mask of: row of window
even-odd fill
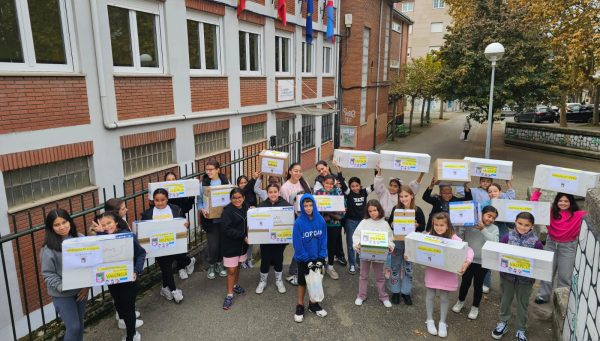
[[[401,12],[410,12],[414,11],[414,2],[403,2],[401,5]],[[445,8],[445,4],[444,0],[432,0],[432,8],[435,9],[440,9]]]

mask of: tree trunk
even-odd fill
[[[427,105],[426,120],[427,124],[431,123],[430,122],[430,117],[431,101],[433,99],[429,98],[427,101]]]
[[[420,121],[420,127],[423,127],[423,123],[425,110],[425,100],[423,97],[422,102],[421,110]]]
[[[600,108],[599,110],[600,100],[600,92],[599,85],[595,85],[593,88],[595,93],[594,98],[594,105],[593,110],[592,125],[597,126],[599,125],[599,114]]]
[[[567,109],[566,104],[566,97],[564,101],[563,99],[563,103],[562,110],[559,111],[559,122],[560,127],[567,127],[566,114]]]
[[[443,120],[444,108],[444,99],[442,98],[440,98],[440,108],[439,119],[442,120]]]
[[[411,96],[411,106],[409,122],[409,131],[412,131],[413,116],[414,112],[415,98],[415,96]]]

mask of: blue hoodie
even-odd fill
[[[296,261],[301,262],[315,261],[318,259],[323,259],[327,258],[327,227],[325,221],[318,211],[316,202],[312,195],[307,193],[302,196],[300,202],[300,214],[295,222],[293,230],[293,235],[294,257]],[[307,198],[313,202],[313,211],[311,218],[305,212],[302,203]]]

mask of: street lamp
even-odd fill
[[[501,59],[505,51],[503,45],[499,43],[490,43],[485,49],[484,53],[486,58],[491,61],[492,69],[491,78],[489,99],[488,118],[488,125],[486,141],[485,158],[490,159],[491,140],[493,120],[493,94],[494,88],[495,70],[496,62]]]

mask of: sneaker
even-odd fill
[[[525,331],[521,330],[518,330],[516,334],[516,340],[519,341],[527,341],[527,337],[526,336]]]
[[[490,292],[490,288],[488,286],[484,285],[483,284],[482,291],[484,294],[488,294]]]
[[[249,269],[253,268],[253,265],[251,260],[246,260],[248,261],[244,262],[247,268]]]
[[[508,323],[504,321],[500,321],[495,328],[492,333],[492,337],[495,339],[501,339],[503,335],[507,332],[508,327]]]
[[[387,281],[388,280],[391,278],[391,268],[387,267],[384,270],[384,277]]]
[[[233,301],[234,297],[227,294],[224,300],[223,307],[224,310],[229,310],[233,304]]]
[[[541,304],[545,304],[548,303],[548,300],[546,300],[538,296],[538,298],[537,296],[534,302],[539,305]]]
[[[248,267],[247,262],[242,262],[241,264],[241,268],[243,269],[247,269]]]
[[[412,299],[410,295],[407,295],[401,294],[401,298],[402,297],[405,304],[406,305],[413,305],[413,303]]]
[[[344,266],[348,265],[347,264],[347,259],[346,261],[345,257],[336,257],[335,261],[341,265]]]
[[[246,290],[238,284],[236,284],[233,289],[234,293],[240,295],[244,295],[246,292]]]
[[[168,287],[162,287],[160,291],[160,296],[163,296],[166,300],[170,301],[173,300],[173,296],[171,292]]]
[[[334,268],[328,268],[326,272],[332,279],[337,280],[339,279],[339,275],[338,274],[335,270]]]
[[[121,329],[126,329],[126,325],[124,320],[122,319],[121,318],[118,322],[118,328]],[[136,329],[140,327],[144,324],[143,320],[136,319],[135,323],[135,327]]]
[[[437,330],[435,324],[436,323],[432,320],[428,320],[426,321],[427,329],[428,333],[435,336],[436,334],[437,336]]]
[[[439,323],[438,332],[438,336],[442,338],[448,337],[447,336],[447,324],[442,322]]]
[[[180,279],[184,280],[187,279],[188,279],[188,275],[185,269],[181,269],[178,271]]]
[[[385,300],[382,302],[383,304],[386,308],[391,308],[392,306],[392,302],[391,304],[390,300]]]
[[[227,276],[227,272],[223,266],[223,264],[222,263],[218,263],[216,267],[217,272],[218,272],[220,277],[225,277]]]
[[[468,315],[468,318],[472,320],[478,319],[477,318],[479,313],[479,309],[480,308],[472,306],[470,311]]]
[[[392,293],[391,298],[392,305],[393,304],[400,304],[400,297],[401,297],[399,293]]]
[[[255,293],[257,294],[261,294],[263,293],[265,288],[267,284],[267,282],[265,281],[259,281],[259,283],[256,288]]]
[[[275,282],[278,292],[282,294],[286,293],[286,291],[287,291],[283,282],[284,281],[277,281]]]
[[[214,265],[210,265],[208,269],[207,276],[207,278],[211,280],[215,279],[215,267]]]
[[[180,303],[183,299],[183,297],[181,289],[177,289],[173,291],[172,290],[173,301],[174,299],[175,303]]]
[[[356,273],[356,267],[354,265],[350,265],[348,272],[352,275],[355,275]]]
[[[299,323],[303,322],[304,312],[305,310],[303,305],[299,305],[299,303],[296,307],[296,311],[294,317],[294,321],[298,323]]]
[[[136,333],[133,338],[133,341],[141,341],[141,335],[136,330]],[[122,339],[122,341],[126,341],[127,337],[125,335]]]
[[[327,316],[327,312],[318,304],[320,303],[311,303],[310,305],[309,303],[309,308],[308,308],[310,312],[314,313],[319,317],[323,317]]]
[[[456,313],[460,313],[462,309],[464,306],[464,301],[457,301],[455,305],[452,307],[452,311]]]
[[[287,282],[294,286],[298,286],[298,280],[297,275],[291,275],[286,278],[286,280]]]
[[[195,257],[191,257],[190,260],[190,264],[185,267],[185,270],[188,275],[191,275],[194,271],[196,260],[196,258]]]
[[[364,300],[360,298],[356,298],[355,303],[354,301],[355,305],[359,306],[363,306],[362,305],[364,301]]]
[[[135,314],[136,318],[139,318],[141,315],[142,314],[138,311],[135,311]],[[115,318],[118,322],[120,319],[117,311],[115,314]]]

